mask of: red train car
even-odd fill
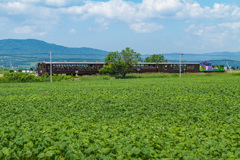
[[[138,65],[134,69],[137,73],[154,72],[172,73],[179,73],[179,71],[180,63],[170,62],[152,63],[154,62],[145,62],[143,63],[138,63]],[[199,72],[199,63],[196,63],[185,62],[181,63],[181,71],[182,73],[189,72]]]
[[[105,63],[106,62],[52,62],[52,73],[55,74],[61,74],[74,75],[78,74],[79,75],[89,75],[99,73],[99,70],[104,67]],[[149,62],[141,62],[134,66],[133,72],[139,73],[154,72],[175,73],[179,73],[179,69],[180,63],[166,62],[159,63]],[[185,62],[181,63],[181,71],[182,73],[187,72],[199,72],[199,63],[192,63]],[[42,62],[38,63],[38,75],[41,76],[41,75],[46,73],[50,74],[50,62]]]
[[[89,75],[99,73],[99,70],[106,64],[103,62],[52,62],[52,73],[55,74],[61,74],[74,75],[78,74],[79,75]],[[46,73],[50,74],[50,62],[42,62],[38,63],[38,75],[41,76],[41,75]]]

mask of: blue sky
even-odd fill
[[[142,54],[167,53],[177,52],[190,53],[202,53],[228,51],[233,52],[240,51],[240,2],[236,0],[40,0],[39,0],[0,0],[0,39],[6,39],[10,38],[19,39],[27,39],[32,38],[70,47],[88,47],[110,51],[120,51],[126,47],[130,47]]]

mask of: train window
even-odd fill
[[[167,65],[165,65],[165,68],[167,68]]]
[[[45,63],[43,66],[44,70],[45,68]]]

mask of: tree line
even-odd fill
[[[121,51],[122,52],[115,51],[117,52],[109,52],[109,53],[105,59],[105,62],[109,65],[107,65],[100,70],[100,73],[103,74],[121,74],[124,79],[126,75],[126,74],[133,71],[134,65],[137,65],[138,62],[167,62],[167,61],[162,54],[154,54],[147,57],[143,60],[141,57],[141,54],[136,52],[128,47],[127,48]]]

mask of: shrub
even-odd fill
[[[10,73],[6,73],[5,76],[6,79],[11,82],[30,82],[34,81],[35,76],[31,74],[27,73],[16,73],[12,72]]]
[[[99,70],[99,73],[102,74],[106,74],[113,75],[117,74],[115,70],[113,68],[111,64],[104,66],[103,68]]]

